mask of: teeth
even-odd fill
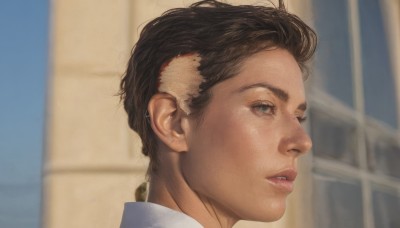
[[[287,177],[277,177],[277,179],[282,180],[287,180]]]

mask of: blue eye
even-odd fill
[[[252,105],[252,109],[258,113],[263,114],[271,115],[275,114],[275,110],[276,108],[273,104],[262,102],[264,103],[257,103]]]

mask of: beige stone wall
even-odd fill
[[[130,0],[58,0],[52,2],[52,74],[50,91],[47,153],[45,162],[44,225],[49,228],[76,227],[118,227],[124,201],[134,201],[134,188],[143,180],[146,161],[140,154],[140,143],[136,135],[128,129],[125,114],[117,96],[119,79],[123,73],[132,44],[130,24]]]
[[[125,114],[117,96],[120,77],[123,73],[132,47],[137,38],[140,25],[171,7],[187,5],[194,1],[178,0],[169,1],[155,0],[56,0],[52,1],[51,50],[52,67],[49,96],[47,151],[45,160],[44,187],[44,227],[49,228],[83,228],[89,227],[104,228],[119,227],[124,202],[134,200],[134,189],[143,181],[147,162],[140,152],[140,139],[128,127]],[[267,227],[274,228],[291,227],[300,215],[297,209],[301,203],[301,185],[299,191],[293,195],[289,203],[291,208],[281,221],[269,224],[245,222],[241,222],[234,227]],[[301,7],[294,5],[291,10],[301,12]],[[236,3],[252,1],[236,1],[229,1]]]

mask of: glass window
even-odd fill
[[[358,166],[357,157],[357,138],[355,121],[343,118],[339,115],[333,115],[333,113],[328,113],[328,110],[323,111],[316,108],[315,106],[310,109],[311,131],[313,142],[313,152],[316,156],[329,159],[337,160],[354,166]]]
[[[319,38],[319,48],[316,54],[315,76],[311,78],[314,85],[311,91],[312,105],[310,112],[310,129],[313,141],[314,169],[313,173],[314,227],[356,227],[396,228],[400,227],[400,149],[398,113],[398,102],[396,98],[395,75],[391,63],[389,43],[387,39],[381,6],[381,0],[363,0],[347,1],[313,0],[314,14],[314,21]],[[389,191],[381,186],[391,186],[394,191]],[[353,70],[363,74],[353,76]],[[335,161],[351,165],[351,166],[342,165]],[[349,24],[355,29],[349,30]],[[354,107],[365,107],[362,110]],[[353,80],[359,83],[353,85]]]
[[[328,93],[350,107],[354,107],[353,98],[353,87],[350,48],[350,41],[348,21],[347,10],[348,12],[347,0],[313,0],[314,14],[314,21],[318,36],[319,42],[315,58],[315,77],[310,78],[315,85]]]
[[[315,223],[314,227],[329,228],[351,227],[352,228],[363,228],[363,213],[361,184],[358,181],[330,176],[322,174],[314,174],[314,207]]]
[[[397,129],[397,112],[395,86],[388,47],[387,37],[386,37],[380,5],[378,0],[360,0],[359,5],[360,22],[362,55],[362,64],[364,91],[365,109],[366,114],[383,121]]]
[[[368,167],[370,171],[379,174],[389,175],[395,177],[400,178],[400,143],[396,140],[396,136],[391,136],[390,133],[386,132],[383,130],[379,130],[375,127],[369,127],[366,134],[367,147],[368,157]]]
[[[375,227],[378,228],[396,228],[400,227],[400,218],[399,214],[400,210],[400,197],[397,195],[375,189],[373,192],[373,208]]]

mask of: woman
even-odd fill
[[[187,8],[171,9],[145,26],[135,47],[125,75],[121,83],[121,93],[128,116],[130,127],[140,135],[143,145],[143,153],[151,158],[148,173],[150,188],[147,203],[126,203],[121,227],[232,227],[238,220],[275,221],[284,214],[286,198],[293,188],[293,183],[297,175],[296,166],[297,159],[311,148],[311,141],[301,124],[305,119],[306,105],[303,82],[306,62],[313,56],[316,43],[316,33],[297,17],[287,12],[281,2],[278,7],[236,6],[209,0],[196,3]]]

